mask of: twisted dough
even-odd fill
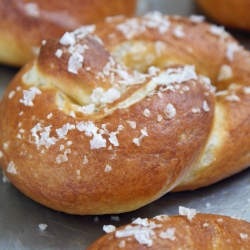
[[[0,111],[1,118],[0,125],[1,165],[5,174],[13,184],[29,197],[51,208],[69,213],[80,214],[92,214],[119,213],[136,209],[153,201],[172,190],[190,190],[209,185],[238,172],[249,166],[250,159],[248,134],[250,125],[249,92],[249,77],[250,53],[245,50],[227,33],[219,27],[202,22],[200,17],[194,16],[187,18],[167,16],[154,12],[141,17],[126,19],[119,17],[109,19],[104,23],[83,27],[71,33],[67,32],[60,40],[49,40],[43,45],[39,56],[35,61],[28,64],[18,73],[8,87],[1,102]],[[217,87],[217,92],[210,82]]]
[[[250,17],[249,13],[250,7],[250,2],[247,0],[226,0],[228,1],[220,0],[209,0],[211,1],[203,0],[197,0],[197,2],[207,15],[217,22],[228,27],[240,29],[248,31],[250,31]]]
[[[149,249],[156,250],[167,249],[171,250],[180,249],[187,249],[198,250],[202,249],[206,250],[237,249],[249,249],[250,239],[250,223],[238,219],[225,216],[209,214],[194,214],[192,209],[180,208],[186,215],[182,216],[173,216],[169,217],[166,215],[157,216],[151,219],[143,219],[139,218],[133,221],[133,223],[117,228],[117,229],[111,226],[105,226],[104,228],[108,233],[99,239],[86,249],[88,250],[107,249],[111,250],[120,249],[132,249],[136,250]]]
[[[59,37],[69,30],[73,30],[83,25],[103,21],[105,17],[116,15],[124,15],[128,16],[133,14],[135,10],[136,0],[125,1],[123,0],[69,0],[60,1],[56,0],[0,0],[0,63],[16,66],[21,66],[33,59],[38,54],[41,43],[43,40],[54,37]]]

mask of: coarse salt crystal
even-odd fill
[[[168,104],[167,105],[164,111],[166,118],[171,119],[176,115],[176,110],[174,106],[172,106],[174,105],[170,103]]]
[[[32,17],[38,18],[40,15],[40,11],[38,5],[35,3],[29,2],[31,3],[28,3],[24,5],[24,9],[27,14]]]
[[[232,77],[233,73],[232,72],[232,68],[228,65],[222,65],[219,71],[219,74],[217,79],[219,80],[217,81],[221,81],[226,80]]]
[[[32,102],[36,95],[42,94],[41,93],[41,92],[38,88],[34,87],[32,87],[28,90],[23,90],[23,99],[20,99],[20,103],[22,103],[26,106],[33,106],[33,102]]]
[[[174,36],[178,38],[182,38],[186,35],[185,34],[183,30],[183,26],[179,25],[175,27],[173,31]]]
[[[14,91],[10,91],[8,97],[9,99],[13,99],[11,98],[15,95],[15,91],[13,90]]]
[[[85,106],[78,107],[77,110],[78,111],[84,114],[92,114],[95,110],[95,104],[91,103],[92,104],[89,104]]]
[[[112,168],[110,165],[106,165],[104,172],[109,172],[113,169]]]
[[[203,22],[205,19],[205,17],[201,15],[192,15],[189,17],[192,22],[197,23]]]
[[[234,56],[235,52],[240,51],[238,50],[242,50],[242,45],[241,47],[238,43],[234,42],[230,42],[227,44],[226,57],[229,61],[233,61],[234,60]]]
[[[127,121],[128,125],[129,124],[132,129],[135,129],[136,127],[136,122],[134,121]]]
[[[203,106],[202,106],[204,111],[207,112],[211,111],[210,110],[210,109],[206,101],[203,101]]]
[[[51,113],[47,115],[47,119],[49,119],[54,115]]]
[[[145,109],[143,112],[143,114],[145,117],[149,117],[150,115],[150,110],[149,109]]]
[[[201,112],[200,108],[192,108],[192,113],[200,113]]]
[[[79,69],[82,67],[82,62],[83,64],[84,59],[83,55],[76,51],[76,52],[73,53],[70,57],[68,63],[68,71],[72,73],[77,74]]]
[[[63,52],[61,49],[57,49],[57,51],[55,53],[56,57],[60,58],[62,56]]]
[[[161,237],[159,238],[166,239],[175,240],[176,236],[175,238],[174,234],[176,230],[176,228],[169,228],[165,231],[161,231],[159,236]]]
[[[116,227],[112,225],[105,225],[104,224],[103,229],[106,233],[110,233],[115,231],[116,229]]]
[[[250,87],[243,87],[243,92],[246,94],[250,94]]]
[[[17,174],[17,169],[16,171],[15,165],[13,161],[10,161],[7,168],[7,172],[13,174],[17,175],[15,174]]]
[[[241,240],[242,239],[248,239],[248,234],[240,233]]]
[[[73,32],[66,32],[60,39],[60,43],[63,45],[75,45],[76,41],[76,40],[75,36]]]
[[[226,100],[234,102],[240,102],[240,98],[235,94],[234,93],[230,95],[225,97]]]
[[[179,214],[182,215],[187,216],[188,220],[191,221],[192,221],[193,218],[196,214],[196,210],[194,209],[186,208],[182,206],[179,206]]]
[[[39,229],[42,231],[46,230],[47,228],[47,224],[42,224],[42,223],[38,225]]]

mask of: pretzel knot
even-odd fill
[[[203,22],[201,17],[193,16],[186,18],[166,16],[156,12],[140,17],[132,18],[116,17],[107,19],[105,23],[82,27],[72,32],[67,32],[58,40],[48,40],[43,43],[38,59],[24,66],[7,88],[1,103],[0,140],[2,148],[0,162],[5,174],[15,186],[28,196],[44,205],[60,211],[77,214],[92,214],[117,213],[134,210],[155,200],[170,191],[189,190],[209,185],[242,170],[248,166],[250,159],[248,134],[250,122],[248,105],[250,98],[249,78],[250,54],[245,50],[223,29]]]

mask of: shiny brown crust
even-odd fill
[[[250,17],[249,13],[250,7],[250,2],[247,0],[226,0],[228,1],[220,0],[196,0],[199,5],[204,11],[207,15],[219,24],[227,26],[227,27],[239,29],[250,31]]]
[[[88,26],[66,34],[59,40],[49,40],[43,45],[39,56],[35,61],[28,64],[18,73],[6,90],[0,105],[0,137],[1,153],[0,164],[5,174],[15,186],[28,196],[44,205],[57,210],[77,214],[94,214],[117,213],[134,210],[155,200],[171,190],[190,190],[209,185],[236,173],[248,167],[250,162],[248,133],[250,125],[250,109],[247,108],[250,100],[249,75],[250,53],[239,46],[233,38],[219,27],[202,22],[200,17],[194,16],[187,18],[165,16],[157,12],[131,19],[113,18],[94,26]],[[210,82],[217,87],[216,93]]]
[[[169,217],[165,215],[159,216],[152,219],[136,220],[132,223],[118,228],[111,232],[103,236],[86,249],[89,250],[97,250],[101,249],[114,250],[122,249],[126,250],[130,249],[137,250],[149,249],[156,250],[166,249],[171,250],[182,249],[189,250],[211,250],[234,249],[238,249],[245,250],[249,249],[250,241],[250,223],[245,221],[225,216],[209,214],[196,214],[191,220],[184,216],[171,216]],[[129,233],[133,228],[133,233]],[[130,236],[126,237],[125,233]]]
[[[66,0],[62,1],[54,0],[0,0],[0,63],[16,66],[21,66],[33,59],[38,53],[42,41],[51,38],[58,37],[64,34],[64,32],[73,30],[83,25],[102,21],[109,16],[120,15],[133,16],[136,6],[136,0],[132,0],[128,1],[124,0]]]

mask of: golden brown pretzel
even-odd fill
[[[3,97],[0,108],[0,136],[1,154],[0,163],[5,174],[13,184],[29,197],[51,208],[69,213],[86,214],[119,213],[133,210],[151,202],[172,190],[189,190],[209,185],[240,171],[247,167],[250,161],[248,136],[250,123],[249,116],[249,79],[250,53],[242,48],[230,35],[217,26],[201,22],[200,17],[194,16],[187,18],[164,16],[156,11],[141,17],[127,19],[116,17],[94,26],[85,26],[71,33],[67,32],[60,40],[48,40],[42,47],[39,57],[20,71],[9,85]],[[217,87],[216,93],[210,82]]]
[[[250,9],[250,2],[247,0],[226,0],[228,1],[222,0],[196,0],[197,2],[207,15],[220,24],[224,25],[228,27],[240,29],[250,31],[250,17],[249,13]]]
[[[155,217],[151,219],[144,219],[138,218],[131,223],[127,225],[117,228],[111,225],[104,226],[104,230],[108,233],[86,248],[90,250],[106,249],[110,250],[121,249],[127,250],[128,249],[139,250],[148,249],[157,250],[166,249],[173,250],[177,249],[194,250],[198,250],[202,249],[207,250],[238,249],[249,249],[250,241],[250,223],[242,220],[225,216],[209,214],[197,214],[193,213],[192,209],[181,208],[181,211],[185,212],[187,215],[171,216],[163,215]]]
[[[134,0],[129,1],[123,0],[66,0],[62,1],[54,0],[0,0],[0,63],[16,66],[22,66],[36,56],[39,50],[42,41],[49,38],[62,36],[67,31],[76,29],[82,25],[103,21],[105,17],[116,15],[124,15],[128,16],[134,14],[136,1]]]

